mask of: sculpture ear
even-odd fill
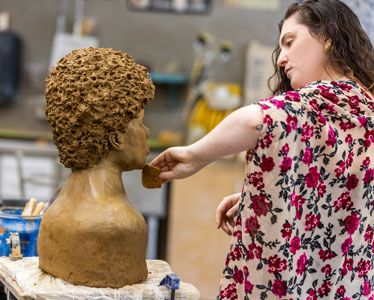
[[[110,145],[116,150],[123,150],[125,145],[124,139],[124,135],[121,133],[117,131],[109,133],[109,137],[108,137]]]

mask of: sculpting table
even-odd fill
[[[108,288],[93,288],[73,285],[61,279],[52,276],[40,270],[38,266],[38,257],[27,257],[17,261],[10,261],[8,257],[0,257],[0,280],[8,294],[8,299],[29,300],[65,300],[72,299],[76,300],[80,299],[107,300],[119,300],[124,299],[128,300],[153,299],[161,300],[166,299],[170,299],[170,290],[163,286],[158,286],[161,281],[171,270],[169,266],[165,261],[157,260],[147,260],[147,265],[149,274],[147,279],[141,283],[123,287],[118,289]],[[195,300],[199,299],[200,295],[197,289],[190,284],[180,282],[180,289],[175,292],[175,299],[191,300]],[[9,293],[13,294],[13,298],[9,297]]]

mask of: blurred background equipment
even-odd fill
[[[203,94],[194,106],[189,117],[188,129],[187,144],[193,143],[209,132],[223,120],[228,115],[239,107],[241,103],[241,88],[239,84],[223,83],[205,83],[203,90]]]
[[[7,105],[12,104],[15,100],[18,92],[19,86],[20,76],[21,54],[21,41],[19,37],[16,33],[10,31],[10,16],[8,12],[4,12],[0,14],[0,105]]]
[[[366,32],[371,40],[372,43],[374,43],[374,0],[342,0],[353,10],[360,20],[360,23],[362,27]]]
[[[60,186],[53,196],[47,202],[39,201],[32,196],[29,201],[25,200],[7,201],[2,201],[3,206],[0,212],[0,255],[5,256],[10,255],[10,259],[21,259],[22,257],[37,256],[37,239],[41,221],[43,214],[45,211],[45,205],[49,206],[49,203],[53,202],[58,193],[62,190]]]
[[[267,1],[261,0],[224,0],[224,4],[225,6],[238,8],[252,10],[263,10],[274,11],[279,10],[279,9],[281,5],[281,0],[265,0]]]
[[[10,235],[10,236],[6,241],[7,244],[11,250],[11,254],[9,256],[10,260],[14,260],[13,261],[17,260],[22,259],[22,257],[20,245],[20,241],[18,232],[12,232]]]
[[[53,42],[50,63],[50,68],[56,65],[58,60],[75,49],[90,47],[99,47],[99,40],[94,36],[88,35],[93,32],[96,26],[94,19],[84,19],[84,6],[85,0],[74,0],[75,10],[74,18],[73,33],[69,33],[65,32],[66,16],[70,0],[60,0],[59,14],[58,14],[56,26],[56,31]]]
[[[42,217],[41,215],[25,217],[22,216],[23,207],[16,207],[8,206],[6,207],[2,207],[0,214],[1,229],[0,232],[0,256],[7,256],[14,253],[12,246],[15,246],[15,243],[7,245],[7,239],[11,238],[12,233],[18,233],[19,237],[20,252],[24,257],[33,256],[37,256],[37,240],[40,224]]]
[[[270,78],[274,72],[274,69],[272,61],[272,55],[274,48],[270,46],[262,44],[254,39],[253,41],[249,42],[246,51],[245,63],[244,86],[244,101],[243,105],[248,105],[254,102],[271,96],[271,92],[268,86],[268,78]]]
[[[185,124],[193,107],[201,96],[203,83],[208,80],[208,73],[215,58],[215,50],[211,48],[212,38],[207,32],[203,32],[199,33],[193,43],[193,47],[195,59],[191,72],[188,91],[186,104],[183,110],[183,120]]]
[[[222,83],[218,83],[208,82],[211,75],[211,69],[215,60],[224,63],[229,62],[232,56],[232,50],[233,46],[230,41],[223,41],[218,44],[214,43],[213,39],[207,32],[199,33],[193,44],[195,56],[195,61],[191,72],[190,81],[186,104],[183,110],[183,121],[185,125],[185,143],[190,144],[198,140],[210,131],[230,113],[241,105],[241,89],[238,84]]]
[[[190,14],[206,14],[210,12],[211,4],[212,0],[159,0],[155,1],[149,0],[127,0],[127,7],[132,10],[138,11],[161,12],[167,13]]]

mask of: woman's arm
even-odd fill
[[[160,168],[161,172],[159,176],[164,182],[169,181],[174,179],[187,177],[195,173],[203,167],[216,160],[225,156],[252,149],[256,146],[263,124],[263,116],[262,111],[259,105],[249,105],[235,111],[228,116],[220,123],[208,134],[194,144],[184,147],[176,147],[167,149],[153,160],[150,164]]]
[[[263,115],[260,106],[256,105],[250,105],[239,109],[230,114],[207,135],[197,142],[188,147],[192,156],[201,158],[199,159],[210,163],[218,159],[228,155],[234,154],[252,149],[256,146],[263,124]]]

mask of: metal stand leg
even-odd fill
[[[156,259],[157,257],[157,247],[158,235],[159,221],[157,217],[155,216],[149,216],[147,220],[148,226],[148,240],[147,255],[147,259]]]
[[[16,150],[15,153],[16,161],[17,165],[17,169],[19,181],[19,184],[20,196],[23,200],[25,197],[25,184],[23,170],[22,164],[23,158],[24,156],[22,151],[20,150]]]

